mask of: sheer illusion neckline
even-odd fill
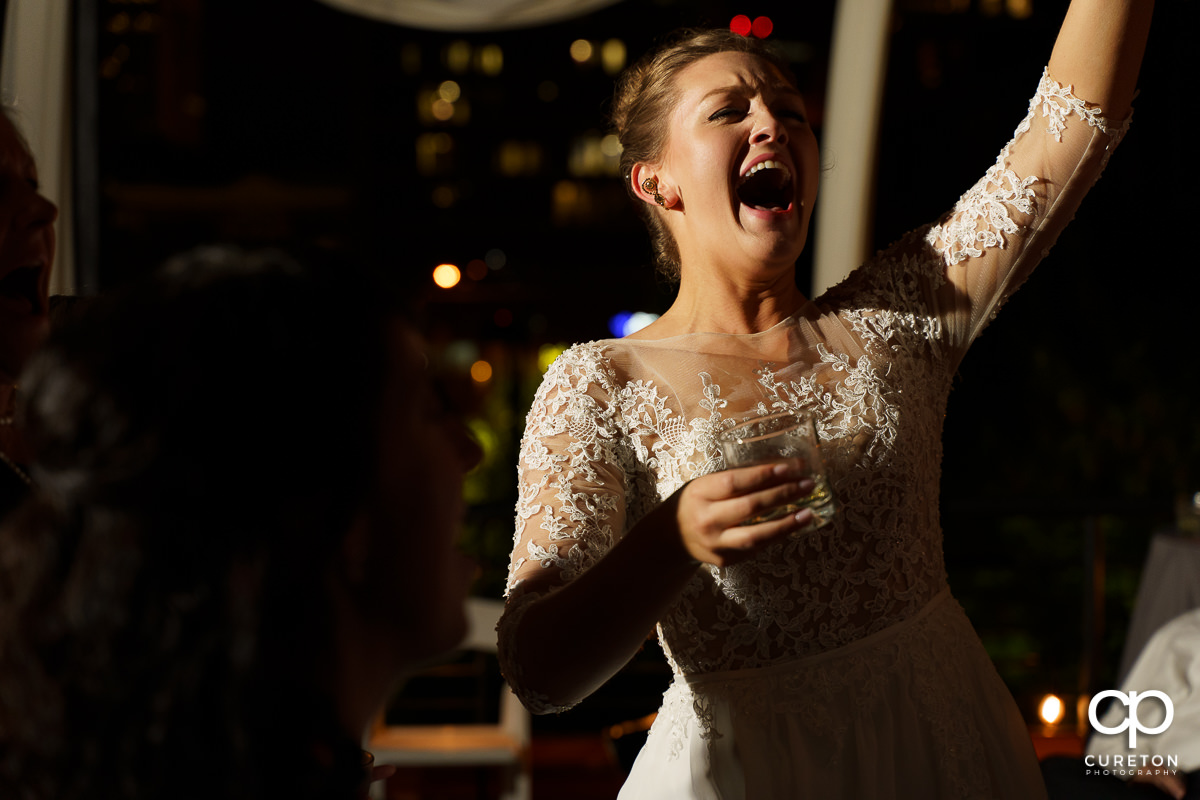
[[[813,300],[805,300],[797,310],[773,325],[760,331],[748,333],[729,333],[714,331],[696,331],[653,339],[632,338],[628,336],[617,339],[609,339],[605,341],[642,346],[671,345],[699,338],[726,338],[731,340],[752,341],[757,338],[764,338],[795,326],[801,318],[819,316],[820,312]]]

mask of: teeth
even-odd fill
[[[741,182],[745,182],[751,176],[761,170],[766,169],[778,169],[783,171],[785,181],[791,177],[790,172],[784,163],[772,160],[767,160],[758,163],[749,169],[745,174],[741,176]]]

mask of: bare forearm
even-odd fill
[[[1138,73],[1144,52],[1154,4],[1152,0],[1073,0],[1060,30],[1049,65],[1050,74],[1061,83],[1072,85],[1076,96],[1100,106],[1109,119],[1120,120],[1126,118],[1136,88]]]

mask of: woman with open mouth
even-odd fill
[[[885,249],[824,295],[810,300],[796,286],[795,263],[805,243],[819,176],[817,146],[788,66],[758,41],[724,31],[687,32],[628,70],[618,86],[613,113],[627,186],[646,218],[661,264],[679,281],[678,296],[663,317],[630,337],[575,345],[551,366],[536,396],[522,443],[516,537],[500,645],[506,676],[530,708],[542,714],[567,710],[618,672],[655,626],[675,679],[620,796],[623,800],[687,798],[1015,798],[1046,797],[1035,754],[1019,711],[946,583],[939,518],[941,431],[952,377],[970,344],[1053,244],[1125,132],[1153,4],[1145,0],[1073,0],[1027,115],[995,163],[946,215]],[[822,525],[807,508],[759,523],[750,519],[814,491],[804,464],[791,459],[727,470],[717,437],[745,419],[788,410],[815,417],[837,513]]]

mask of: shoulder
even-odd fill
[[[885,249],[881,250],[816,299],[818,305],[835,312],[887,308],[912,310],[913,303],[920,303],[930,290],[936,290],[945,280],[939,257],[927,241],[930,224],[910,232]]]
[[[578,406],[581,402],[590,407],[607,404],[607,399],[613,395],[618,385],[617,371],[613,359],[613,350],[621,345],[619,340],[601,340],[574,344],[566,348],[550,363],[543,376],[535,397],[534,407],[548,407],[552,413],[558,413],[568,407]]]
[[[602,340],[574,344],[562,351],[551,363],[544,374],[542,384],[543,391],[550,388],[568,389],[572,388],[585,389],[590,385],[596,383],[607,383],[612,373],[612,363],[610,353],[614,340]]]

